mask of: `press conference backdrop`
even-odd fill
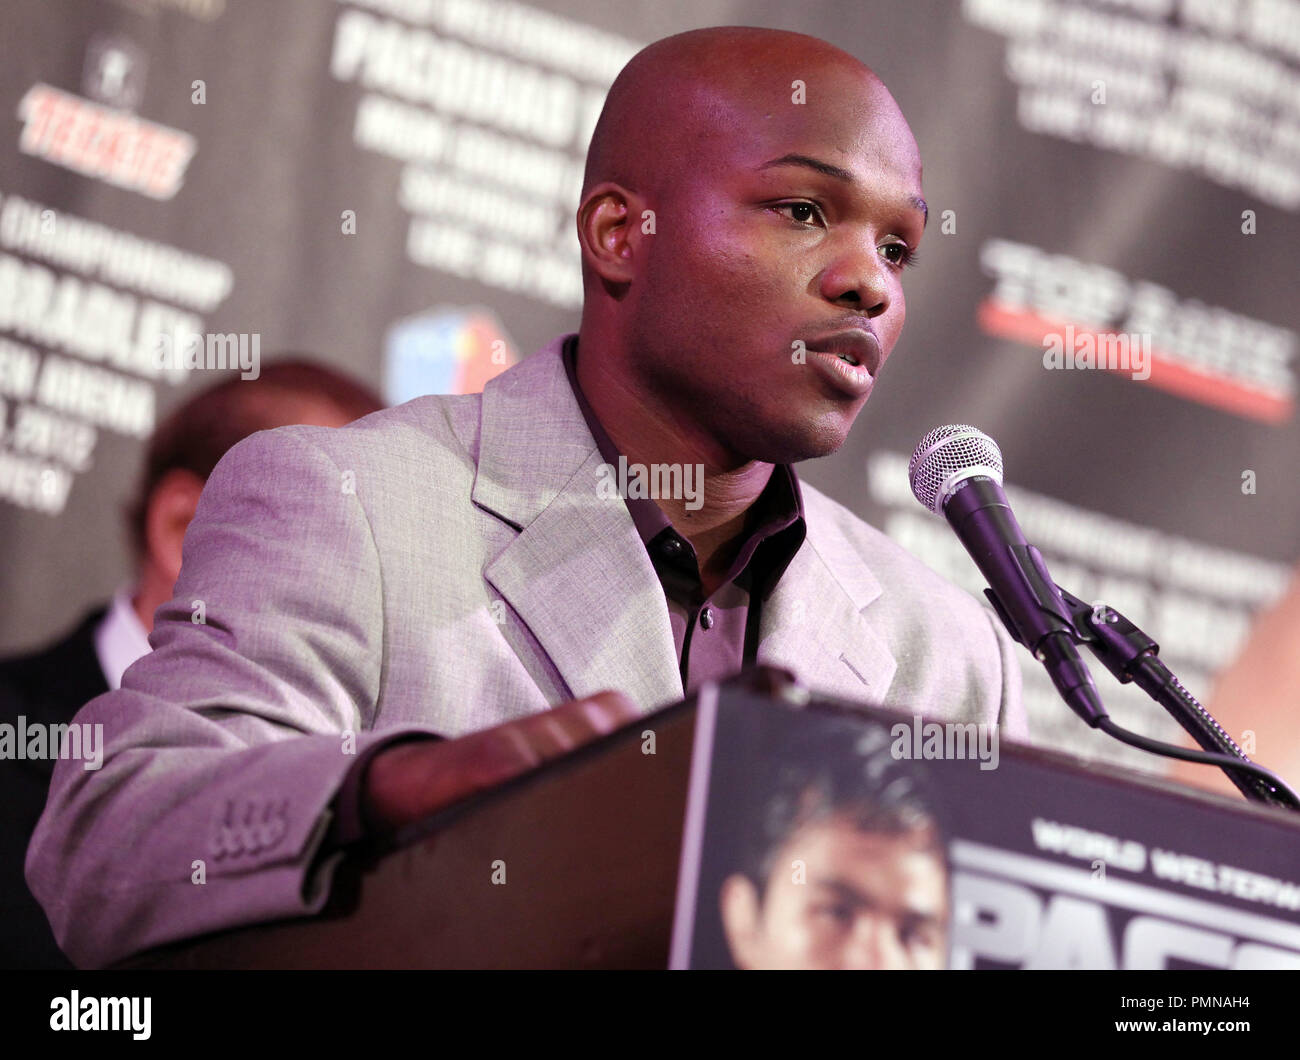
[[[980,578],[945,524],[916,505],[907,487],[906,459],[925,430],[949,422],[975,423],[1001,443],[1018,518],[1066,588],[1117,607],[1159,639],[1163,656],[1198,694],[1237,656],[1255,616],[1281,597],[1300,549],[1300,423],[1296,415],[1296,288],[1300,219],[1300,4],[1294,0],[832,0],[613,4],[591,0],[276,0],[6,0],[0,21],[0,402],[1,651],[25,649],[53,638],[130,576],[121,514],[152,426],[187,395],[287,350],[305,351],[381,386],[391,403],[429,392],[468,391],[578,322],[582,283],[573,222],[585,149],[608,84],[642,44],[698,25],[751,24],[816,34],[866,60],[893,90],[920,143],[931,218],[919,267],[906,278],[909,323],[846,447],[799,472],[973,592]],[[1032,724],[1041,742],[1130,762],[1060,707],[1027,655],[1023,658]],[[1131,727],[1171,739],[1178,731],[1159,710],[1100,676],[1111,712]]]

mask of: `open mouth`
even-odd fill
[[[825,354],[826,360],[837,359],[848,369],[859,371],[864,370],[874,375],[883,359],[877,338],[865,329],[855,328],[810,340],[807,344],[808,349]]]
[[[847,396],[858,398],[868,393],[874,381],[870,365],[853,352],[838,349],[814,351],[815,355],[810,362],[816,365],[824,379]]]

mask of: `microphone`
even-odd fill
[[[1002,455],[994,440],[969,425],[947,425],[931,431],[920,441],[909,463],[909,481],[914,495],[927,509],[946,518],[988,582],[985,593],[1011,636],[1044,664],[1056,688],[1072,710],[1094,729],[1107,717],[1095,684],[1074,646],[1082,637],[1038,550],[1027,543],[1002,489]]]

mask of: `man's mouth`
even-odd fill
[[[829,383],[846,397],[861,398],[868,394],[873,386],[875,373],[878,369],[882,359],[878,342],[872,333],[856,329],[839,333],[808,343],[809,365],[817,370],[824,381]]]
[[[877,374],[883,357],[879,343],[873,332],[864,329],[852,328],[809,341],[806,347],[811,351],[832,355],[851,367],[864,367],[873,377]]]

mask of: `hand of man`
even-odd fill
[[[427,816],[475,792],[495,786],[566,753],[637,718],[641,712],[627,696],[608,689],[585,698],[568,701],[547,711],[448,741],[420,740],[399,744],[377,754],[367,768],[362,785],[362,814],[371,833],[386,833]]]

